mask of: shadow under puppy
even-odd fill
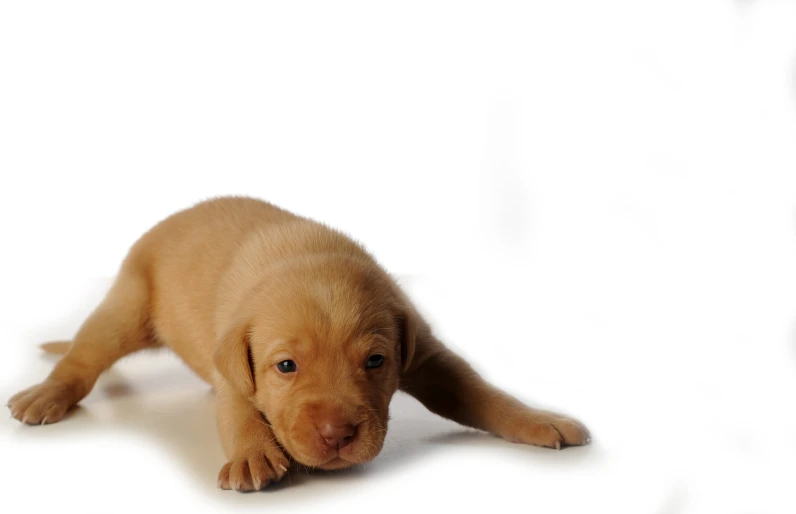
[[[389,402],[398,388],[413,396],[433,412],[467,426],[485,430],[513,442],[556,448],[589,443],[588,429],[573,419],[528,407],[485,382],[470,366],[438,341],[405,294],[367,252],[350,238],[321,224],[252,198],[228,197],[203,202],[169,217],[154,227],[132,247],[107,297],[83,324],[72,342],[45,345],[45,349],[67,351],[46,380],[10,398],[9,407],[14,418],[31,425],[56,422],[91,390],[100,374],[122,357],[140,349],[169,346],[191,369],[215,388],[218,398],[217,423],[227,462],[218,475],[220,488],[255,491],[285,475],[291,458],[309,467],[337,469],[373,460],[382,448],[387,428]]]

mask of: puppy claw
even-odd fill
[[[236,458],[224,465],[219,473],[218,480],[218,487],[226,490],[233,489],[239,491],[259,491],[271,483],[279,481],[287,470],[286,464],[287,460],[283,453],[275,449],[270,449],[266,451],[257,451],[247,455]],[[278,469],[283,471],[275,471]]]
[[[561,449],[561,445],[560,441],[556,440],[555,442],[555,446],[556,450],[560,450]]]

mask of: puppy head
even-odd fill
[[[410,362],[414,349],[414,316],[390,280],[378,270],[326,263],[321,274],[312,269],[294,270],[268,280],[245,300],[241,314],[218,346],[215,360],[218,370],[241,394],[250,399],[266,417],[283,448],[297,461],[308,466],[324,469],[337,469],[372,460],[382,448],[387,429],[389,401],[398,387],[400,373]]]

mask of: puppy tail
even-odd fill
[[[41,344],[40,347],[44,352],[51,354],[55,354],[62,355],[67,353],[72,343],[71,341],[54,341]]]

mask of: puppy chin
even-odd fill
[[[339,470],[347,468],[356,465],[358,463],[345,460],[338,455],[331,460],[315,467],[322,470]]]
[[[340,470],[368,462],[374,459],[378,454],[378,453],[364,457],[345,451],[348,447],[339,451],[330,459],[324,462],[311,466],[323,470]]]
[[[366,443],[359,441],[338,450],[317,445],[313,445],[309,448],[305,445],[297,444],[294,440],[282,445],[296,462],[309,467],[324,470],[338,470],[366,463],[374,459],[380,452],[383,445],[383,440]],[[367,448],[367,452],[363,451]]]

